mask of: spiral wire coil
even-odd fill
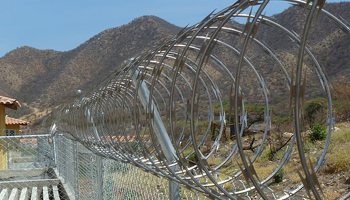
[[[269,0],[262,1],[240,0],[232,5],[216,13],[212,13],[199,23],[191,27],[186,27],[175,36],[155,48],[127,61],[92,91],[64,105],[52,114],[51,133],[61,132],[78,141],[91,151],[99,155],[135,165],[145,171],[168,179],[212,198],[249,199],[255,194],[264,199],[287,199],[298,195],[304,187],[304,195],[314,196],[317,200],[322,198],[322,192],[317,179],[316,173],[323,164],[330,139],[333,123],[328,123],[328,135],[324,147],[315,164],[310,162],[304,150],[302,134],[303,113],[302,108],[308,84],[312,73],[318,80],[321,90],[328,102],[328,116],[334,116],[329,82],[324,69],[308,45],[308,33],[319,14],[334,23],[346,33],[350,33],[349,24],[341,18],[336,17],[322,8],[325,2],[321,0],[306,2],[299,0],[284,0],[298,6],[304,10],[305,21],[300,35],[285,27],[272,18],[264,15],[264,9],[270,4]],[[262,68],[268,68],[278,73],[278,78],[284,85],[283,99],[290,104],[290,121],[292,136],[279,162],[268,175],[260,175],[255,164],[264,151],[271,125],[271,105],[268,97],[273,96]],[[250,102],[259,103],[264,107],[263,126],[256,148],[252,153],[244,150],[243,129],[249,115],[244,107]],[[292,67],[281,60],[281,54],[273,50],[266,41],[260,39],[259,32],[264,26],[280,32],[284,39],[292,44],[294,49],[291,53],[296,56]],[[269,182],[288,162],[295,162],[301,181],[287,189],[270,186]],[[228,148],[223,143],[227,123],[233,124],[235,135]],[[207,161],[216,157],[217,152],[222,152],[225,147],[224,158],[219,163],[211,164]],[[214,121],[218,125],[219,131],[216,137],[211,136]],[[254,51],[266,59],[251,59],[249,55]],[[236,23],[234,19],[243,19],[248,22],[244,25]],[[225,170],[229,166],[234,169],[225,174]],[[307,63],[309,72],[305,71]],[[224,107],[229,105],[229,111]]]

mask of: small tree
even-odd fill
[[[264,121],[265,113],[265,106],[261,106],[254,104],[245,104],[245,108],[248,114],[247,115],[247,129],[248,129],[254,124],[259,122],[263,122]],[[269,107],[269,112],[274,110],[274,107],[272,106]]]
[[[305,118],[311,129],[312,124],[319,122],[323,120],[325,120],[321,118],[327,116],[325,112],[324,111],[326,107],[326,100],[322,98],[316,98],[307,102],[307,104],[305,108]]]
[[[289,129],[288,125],[287,125],[290,120],[290,117],[284,117],[274,116],[272,119],[272,123],[274,124],[276,128],[276,132],[280,133],[281,132],[285,130],[283,128],[287,129],[287,128]]]

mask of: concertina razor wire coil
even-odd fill
[[[322,192],[316,174],[324,162],[332,131],[334,114],[332,106],[331,87],[323,65],[317,58],[308,43],[310,31],[314,28],[319,17],[323,17],[334,24],[348,36],[350,32],[349,24],[343,19],[337,17],[323,9],[324,0],[316,0],[309,2],[298,0],[286,0],[282,2],[295,4],[304,13],[297,17],[302,18],[303,26],[298,34],[273,18],[263,15],[265,8],[271,4],[268,0],[262,1],[241,0],[216,13],[212,13],[199,23],[183,29],[175,36],[155,48],[127,61],[121,66],[94,90],[64,105],[51,115],[52,123],[48,125],[51,129],[51,134],[59,132],[78,141],[91,151],[99,155],[131,164],[155,175],[164,177],[175,183],[202,193],[211,198],[243,199],[258,196],[264,199],[287,199],[297,195],[312,196],[317,199],[322,198]],[[327,100],[328,134],[323,150],[312,164],[305,151],[305,140],[302,136],[304,120],[302,110],[304,100],[309,92],[316,88]],[[261,172],[259,162],[267,146],[272,123],[272,107],[277,98],[281,98],[287,107],[286,111],[290,117],[289,125],[292,136],[287,142],[283,154],[268,174]],[[259,143],[250,151],[246,151],[244,129],[250,116],[245,107],[249,104],[258,104],[263,108],[262,123],[262,131],[255,135],[253,141]],[[269,184],[277,173],[290,163],[295,166],[301,180],[290,184],[288,189]],[[272,48],[274,41],[262,39],[263,30],[268,28],[279,33],[283,41],[290,46],[281,53]],[[232,131],[231,140],[226,137],[226,124],[231,124]],[[268,81],[273,77],[282,85],[276,89]],[[288,59],[292,64],[284,62],[287,54],[293,55],[293,59]],[[233,20],[242,19],[248,23],[242,25]],[[213,162],[219,153],[222,159]],[[218,129],[216,136],[214,126]]]

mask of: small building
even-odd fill
[[[25,126],[29,124],[29,122],[27,121],[22,120],[13,118],[6,116],[5,115],[6,132],[6,136],[10,136],[19,135],[20,133],[20,125]]]
[[[29,122],[22,120],[17,119],[6,116],[6,108],[16,110],[21,107],[20,103],[15,99],[7,97],[1,96],[0,97],[0,136],[9,136],[18,135],[19,133],[19,126],[22,125],[27,125],[30,123]]]

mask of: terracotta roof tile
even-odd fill
[[[6,125],[28,125],[30,122],[22,120],[9,117],[8,118],[6,115],[5,120]]]
[[[28,138],[24,139],[20,139],[21,143],[28,144],[37,144],[37,138]]]
[[[22,106],[20,104],[16,99],[14,99],[8,97],[0,96],[0,104],[4,105],[10,108],[16,109]],[[11,106],[15,106],[16,107],[11,107]]]

